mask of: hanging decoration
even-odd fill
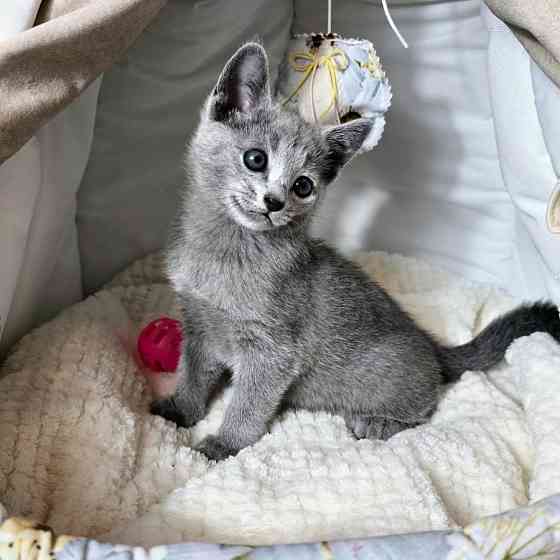
[[[385,124],[385,114],[390,107],[392,96],[391,86],[373,45],[369,40],[344,38],[332,31],[332,0],[328,0],[327,32],[297,35],[292,38],[280,69],[277,92],[280,99],[286,106],[297,110],[306,121],[326,126],[343,123],[358,118],[370,118],[375,123],[361,149],[361,153],[370,150],[376,146],[381,138]],[[387,0],[382,0],[384,11],[391,26],[404,47],[409,47],[394,23],[387,6]]]

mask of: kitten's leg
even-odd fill
[[[170,397],[154,401],[151,407],[151,412],[175,423],[180,427],[191,427],[204,417],[210,394],[225,372],[226,367],[213,358],[201,338],[190,333],[188,339],[184,344],[178,369],[178,380],[175,393]]]
[[[253,352],[250,359],[246,360],[241,366],[242,374],[238,375],[234,372],[234,395],[226,411],[223,422],[216,436],[208,436],[197,446],[197,450],[205,454],[209,459],[220,460],[235,454],[242,449],[255,443],[266,433],[269,423],[276,415],[283,398],[295,375],[294,370],[289,364],[281,363],[286,359],[270,357],[266,359],[266,353],[261,351],[257,354]]]

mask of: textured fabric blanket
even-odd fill
[[[160,314],[176,314],[173,295],[161,276],[157,257],[139,262],[114,280],[105,290],[64,312],[58,318],[24,338],[3,366],[0,396],[0,494],[9,514],[30,516],[62,533],[94,537],[100,540],[146,546],[196,540],[242,544],[258,544],[329,540],[454,527],[487,515],[536,501],[560,490],[560,347],[547,335],[538,333],[513,343],[503,364],[487,374],[471,371],[445,392],[430,424],[398,434],[388,442],[353,440],[342,419],[325,413],[291,412],[278,419],[263,440],[223,463],[210,463],[190,446],[218,426],[228,391],[213,404],[209,416],[192,430],[183,430],[148,414],[150,392],[131,355],[123,349],[118,325],[142,325]],[[411,259],[380,254],[360,257],[366,268],[425,326],[450,343],[462,343],[516,302],[492,288],[473,285]]]

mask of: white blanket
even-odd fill
[[[342,419],[324,413],[290,412],[274,423],[270,434],[232,459],[216,464],[190,449],[191,444],[218,426],[228,395],[214,403],[209,416],[192,430],[181,430],[148,413],[149,391],[132,358],[124,350],[106,317],[128,316],[137,326],[163,314],[176,314],[172,294],[160,275],[156,257],[138,263],[121,275],[105,291],[65,311],[57,319],[26,337],[4,366],[0,394],[0,495],[10,514],[31,515],[65,533],[146,546],[192,540],[255,544],[325,540],[444,528],[465,524],[479,517],[538,500],[560,489],[560,346],[547,335],[538,333],[513,343],[503,364],[488,374],[470,372],[444,394],[431,424],[398,434],[388,442],[353,440]],[[496,316],[516,303],[493,288],[473,285],[411,259],[374,253],[361,259],[365,266],[419,321],[449,343],[465,342]]]

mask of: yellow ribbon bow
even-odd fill
[[[320,114],[319,119],[323,118],[331,109],[334,105],[336,108],[337,118],[339,118],[338,111],[338,83],[337,72],[346,70],[349,64],[346,54],[340,48],[332,48],[328,54],[319,54],[319,51],[313,52],[298,51],[289,54],[288,60],[290,65],[295,71],[304,73],[303,78],[290,96],[285,100],[284,104],[288,103],[296,96],[307,81],[311,76],[311,96],[313,115],[315,122],[318,121],[315,108],[314,97],[315,76],[318,70],[324,65],[329,75],[331,91],[331,100],[328,107]]]

